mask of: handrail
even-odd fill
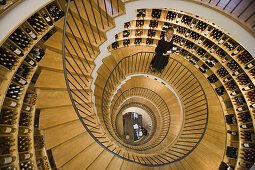
[[[140,52],[129,56],[125,57],[119,61],[119,62],[112,71],[109,76],[107,80],[103,91],[102,100],[102,114],[104,122],[109,133],[111,135],[111,131],[107,127],[107,121],[111,122],[110,121],[105,113],[109,110],[109,106],[112,101],[109,100],[112,98],[110,94],[114,93],[114,87],[118,86],[120,83],[119,79],[124,80],[124,77],[133,74],[143,73],[148,73],[149,69],[149,63],[151,60],[152,56],[146,58],[145,55],[149,54],[155,54],[152,52]],[[207,115],[208,110],[207,101],[203,89],[201,85],[198,81],[192,81],[197,79],[194,74],[189,71],[191,74],[187,79],[193,76],[193,79],[187,83],[183,86],[181,86],[182,83],[179,84],[177,88],[184,100],[185,108],[188,114],[187,115],[186,121],[196,118],[201,117],[201,120],[202,121],[207,120],[207,118],[202,118],[203,116]],[[197,94],[201,92],[204,93],[193,100],[200,99],[194,104],[198,104],[198,106],[193,108],[191,107],[195,105],[191,105],[187,104],[192,100],[190,98],[189,89],[192,89]],[[164,74],[161,78],[165,78],[171,80],[175,83],[177,76],[174,78],[175,74],[171,75],[163,72],[161,75]],[[192,113],[192,111],[196,109],[200,109],[201,108],[200,112],[204,112],[206,109],[206,113],[199,115],[191,117],[190,116],[198,113]],[[172,60],[177,64],[173,64],[175,69],[178,64],[184,66],[179,62],[171,57],[170,60]],[[184,91],[182,91],[186,85],[191,88]],[[126,68],[127,65],[131,65],[133,67],[126,69]],[[180,80],[173,85],[174,86],[178,84]],[[184,71],[184,69],[189,70],[185,67],[181,70]],[[201,100],[202,95],[205,97]],[[194,122],[187,122],[192,124]],[[193,126],[186,126],[191,128]],[[198,91],[194,90],[195,89],[198,89]],[[180,66],[179,68],[178,70],[180,70]],[[169,67],[168,69],[167,71],[169,71]],[[185,138],[187,137],[182,137]]]
[[[129,103],[124,105],[121,109],[117,114],[116,117],[120,114],[121,114],[124,109],[131,107],[137,107],[142,109],[146,111],[149,115],[151,119],[152,123],[152,127],[157,127],[157,123],[158,124],[154,114],[153,113],[153,112],[150,107],[140,102],[131,102]],[[143,142],[138,142],[137,144],[135,143],[131,145],[138,145],[143,144],[150,140],[153,136],[155,133],[156,129],[154,128],[153,128],[151,133],[147,139],[142,141]],[[118,122],[114,121],[116,123],[112,124],[114,125],[114,130],[115,130],[117,135],[120,136],[118,133],[117,129],[116,131],[117,123]]]
[[[115,124],[113,120],[117,115],[115,115],[116,112],[119,113],[120,112],[115,111],[115,107],[126,98],[130,96],[140,96],[150,99],[153,103],[157,105],[161,114],[161,119],[160,123],[162,126],[160,130],[161,130],[161,132],[158,137],[158,140],[153,143],[150,145],[135,147],[136,146],[125,145],[122,141],[118,140],[117,140],[120,144],[125,146],[128,148],[135,150],[143,151],[151,149],[163,142],[166,137],[169,131],[170,125],[170,112],[165,102],[162,97],[155,92],[147,88],[139,87],[133,87],[135,88],[128,89],[121,93],[113,104],[113,106],[111,114],[110,113],[111,119],[107,122],[105,122],[107,128],[115,128],[111,125]],[[147,97],[150,95],[152,96],[149,98]],[[112,134],[113,137],[117,135]],[[146,93],[147,94],[142,94],[142,92]],[[113,131],[116,133],[118,131]],[[136,91],[136,90],[140,90],[141,91]],[[119,139],[121,138],[118,135]],[[111,133],[110,130],[109,133]]]
[[[174,144],[158,152],[147,154],[140,154],[129,150],[122,146],[119,146],[115,138],[111,137],[107,131],[108,130],[102,128],[105,122],[101,125],[98,122],[97,116],[92,110],[93,104],[90,100],[91,96],[91,91],[83,87],[89,87],[90,82],[87,75],[83,72],[89,73],[89,71],[92,67],[88,60],[94,58],[96,51],[95,47],[90,40],[90,36],[87,32],[91,26],[89,20],[85,21],[81,15],[79,10],[85,10],[85,7],[83,8],[77,6],[75,0],[71,3],[74,3],[72,11],[70,9],[70,0],[68,0],[64,23],[63,34],[63,40],[62,49],[64,74],[67,88],[73,107],[84,127],[95,141],[102,147],[116,156],[128,161],[147,166],[160,166],[168,164],[171,164],[184,158],[192,152],[196,148],[203,138],[208,122],[208,111],[207,100],[202,87],[193,73],[186,67],[173,58],[170,58],[172,65],[176,68],[186,70],[185,74],[182,78],[167,73],[171,67],[160,75],[155,75],[160,77],[170,84],[176,86],[177,92],[185,102],[183,103],[185,112],[183,131]],[[108,78],[102,96],[102,105],[109,104],[109,100],[112,95],[117,85],[129,75],[141,73],[148,74],[149,68],[149,64],[154,54],[155,53],[141,52],[136,54],[123,58],[115,67]],[[193,93],[186,89],[184,84],[190,83],[186,86],[192,88],[201,88],[199,92],[203,95],[194,100],[194,105],[188,105],[192,100],[188,97]],[[108,26],[110,17],[107,11],[106,4],[104,4]],[[102,113],[107,113],[108,107],[102,106]],[[93,19],[96,15],[94,14],[90,21],[94,20],[99,27],[100,22]],[[99,31],[95,32],[91,30],[96,37],[99,37]],[[69,26],[72,21],[75,25],[75,27]],[[105,26],[102,19],[100,24]],[[102,13],[104,12],[100,11],[100,16],[102,18]],[[97,3],[99,10],[101,6]],[[81,27],[78,26],[78,22],[80,23]],[[77,16],[73,16],[75,12]],[[97,39],[95,39],[95,43],[97,43]],[[114,11],[111,7],[112,12]]]

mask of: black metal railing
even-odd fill
[[[76,112],[84,127],[96,142],[100,144],[105,149],[117,156],[128,161],[148,166],[159,166],[173,163],[182,159],[188,155],[198,146],[204,135],[207,126],[208,118],[208,109],[206,97],[203,88],[193,73],[181,63],[171,57],[169,63],[163,73],[150,73],[149,65],[154,53],[142,52],[124,58],[117,64],[106,82],[102,97],[102,114],[103,118],[107,115],[109,111],[105,105],[110,103],[109,101],[120,82],[126,78],[126,76],[136,74],[152,74],[159,77],[174,88],[180,98],[181,98],[184,111],[184,123],[182,132],[178,137],[175,143],[163,149],[159,152],[155,152],[150,154],[141,154],[138,152],[133,152],[123,146],[118,145],[117,140],[107,132],[107,129],[102,129],[107,122],[105,118],[103,122],[98,122],[97,116],[93,111],[93,104],[91,100],[92,93],[90,89],[91,79],[89,78],[93,67],[91,63],[99,52],[97,47],[103,36],[101,33],[102,30],[107,30],[111,24],[111,16],[107,7],[107,3],[104,3],[104,9],[98,0],[97,3],[89,1],[72,1],[68,0],[63,31],[63,62],[64,72],[67,88],[71,101]],[[98,7],[98,14],[96,11],[89,13],[89,7],[86,2]],[[116,10],[111,7],[112,15]],[[118,4],[121,3],[117,0]]]
[[[159,95],[155,92],[149,89],[141,87],[136,87],[126,90],[120,94],[121,95],[116,94],[116,100],[111,101],[112,105],[112,107],[110,110],[110,121],[106,115],[108,121],[104,121],[107,128],[111,134],[119,143],[127,147],[127,148],[142,151],[154,148],[155,147],[161,143],[166,137],[169,131],[170,125],[170,112],[167,105],[161,96]],[[117,133],[117,131],[116,126],[112,126],[117,123],[116,122],[116,118],[119,113],[118,107],[123,101],[129,97],[139,97],[137,96],[142,97],[148,99],[156,106],[159,111],[160,115],[158,122],[161,126],[158,130],[160,131],[158,135],[155,137],[157,137],[153,143],[149,145],[143,145],[139,144],[139,146],[127,145],[124,144],[122,140],[119,140],[115,138]],[[120,139],[122,138],[122,137],[118,135],[116,136]],[[155,124],[152,128],[156,128]],[[151,117],[155,117],[155,114],[154,116]]]
[[[139,108],[145,111],[149,116],[151,120],[151,127],[152,127],[149,135],[144,138],[146,139],[141,140],[138,142],[132,142],[132,143],[127,141],[123,138],[124,142],[125,140],[127,144],[130,144],[135,146],[137,145],[141,145],[145,144],[153,138],[156,131],[156,130],[160,130],[159,131],[161,130],[153,127],[157,127],[159,124],[157,120],[157,119],[154,114],[155,114],[150,107],[143,103],[140,102],[142,101],[136,102],[138,101],[133,101],[126,104],[122,106],[122,107],[117,114],[115,118],[117,118],[124,110],[128,108],[133,107]],[[113,127],[116,132],[116,133],[121,139],[121,136],[118,131],[117,128],[117,122],[115,119],[113,126],[115,127]]]

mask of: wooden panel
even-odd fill
[[[109,170],[119,170],[120,169],[122,164],[124,160],[119,158],[115,156],[113,158],[109,163],[106,169]]]
[[[79,43],[80,47],[77,44],[77,43],[74,38],[70,37],[69,36],[70,43],[66,37],[65,44],[66,46],[69,51],[66,50],[66,52],[69,56],[69,53],[70,52],[72,55],[78,55],[81,57],[91,58],[93,59],[99,54],[99,50],[97,47],[91,47],[89,43],[87,41],[84,45],[81,39],[77,39],[78,43]],[[62,51],[62,32],[58,31],[48,39],[45,44],[48,47],[54,48],[58,50]],[[75,49],[77,50],[75,52],[74,48]],[[73,44],[74,49],[72,47]],[[87,45],[87,49],[86,47]],[[79,48],[81,47],[81,49]],[[91,49],[93,48],[93,50]]]
[[[114,155],[109,152],[105,150],[96,158],[98,159],[94,160],[95,161],[91,164],[90,165],[87,169],[89,170],[102,169],[106,169],[106,168],[110,162]]]
[[[103,148],[99,146],[95,141],[93,144],[88,147],[84,150],[82,151],[71,160],[64,165],[62,166],[63,170],[78,169],[86,169],[98,156],[103,150]]]
[[[114,58],[114,57],[110,55],[110,56],[107,57],[102,60],[103,61],[103,65],[104,63],[105,65],[111,72],[113,70],[117,63]]]
[[[87,17],[89,17],[89,19],[92,25],[95,26],[99,26],[97,27],[101,30],[104,30],[106,31],[113,27],[114,27],[113,21],[112,17],[108,15],[109,25],[108,27],[108,24],[106,15],[104,11],[105,8],[100,8],[102,18],[104,27],[104,29],[103,28],[99,11],[98,7],[99,6],[92,1],[90,1],[94,3],[92,3],[93,11],[92,10],[89,2],[88,1],[84,1],[84,4],[86,8],[87,14],[86,13],[84,9],[84,7],[81,1],[76,1],[77,6],[81,16],[82,16],[83,21],[87,21],[88,20]],[[73,12],[73,14],[77,14],[74,16],[80,20],[77,10],[74,4],[72,3],[69,5]],[[95,20],[94,18],[93,13],[94,11],[95,16]]]
[[[132,169],[137,170],[151,170],[156,169],[154,167],[144,166],[136,164],[133,163]]]
[[[74,36],[84,40],[86,42],[91,42],[92,45],[97,47],[103,43],[106,40],[105,33],[101,31],[98,31],[95,26],[90,27],[89,23],[87,21],[82,23],[81,23],[79,19],[77,20],[76,18],[75,23],[71,17],[69,18],[68,19],[68,24],[67,24],[66,29],[66,34],[70,37]],[[63,32],[63,28],[64,18],[62,18],[57,24],[56,26],[59,31]],[[84,29],[83,25],[84,23],[84,25],[86,29]],[[70,27],[70,29],[68,25],[69,23]],[[76,26],[77,24],[77,28]]]
[[[35,87],[42,89],[66,89],[66,83],[63,71],[57,71],[59,72],[48,70],[42,70],[40,74],[40,76],[37,81]],[[84,75],[79,75],[73,74],[74,78],[68,74],[68,76],[69,80],[74,84],[72,85],[70,83],[70,88],[73,89],[77,89],[75,88],[87,90],[90,89],[90,85],[91,85],[92,79],[89,75],[85,75],[86,77],[82,76]],[[74,87],[75,85],[76,87],[76,88]],[[77,80],[78,82],[75,81]],[[87,76],[87,80],[86,78]]]
[[[132,170],[132,164],[134,164],[128,161],[123,161],[121,168],[121,170],[130,170],[128,169]]]
[[[56,167],[58,168],[62,166],[72,159],[74,157],[85,149],[94,142],[93,138],[86,132],[83,133],[65,142],[58,146],[53,148],[52,151],[55,163],[56,163]]]
[[[72,105],[68,106],[66,106],[53,108],[47,109],[41,109],[40,112],[40,118],[39,129],[44,129],[65,123],[71,121],[78,119],[78,117]],[[91,113],[87,112],[87,114],[89,114],[93,113],[93,108],[91,104],[91,108],[87,108],[91,111]]]
[[[54,107],[61,106],[71,105],[71,101],[69,97],[69,95],[67,91],[47,90],[45,90],[41,89],[40,92],[39,97],[38,95],[37,102],[38,100],[37,108],[41,109],[44,108],[50,108]],[[87,96],[88,100],[84,99],[85,102],[90,102],[91,100],[91,93],[89,90],[89,95]],[[77,90],[76,92],[75,90],[74,92],[78,94]],[[80,102],[80,100],[77,101]]]
[[[102,76],[102,79],[103,77],[106,81],[109,76],[111,72],[108,68],[109,67],[106,67],[103,63],[97,71],[98,75]]]
[[[43,58],[39,63],[39,66],[43,68],[43,69],[56,70],[63,70],[63,62],[62,53],[58,53],[58,52],[47,49]],[[94,62],[93,62],[90,60],[88,60],[88,62],[82,57],[83,58],[79,58],[75,56],[73,56],[76,62],[75,63],[71,57],[66,56],[66,57],[68,60],[68,62],[66,61],[67,66],[69,61],[71,65],[72,65],[77,72],[81,74],[81,72],[80,70],[81,69],[82,70],[84,74],[90,74],[93,70],[95,66]],[[69,71],[73,73],[75,73],[74,72],[71,68]],[[76,66],[76,63],[78,64]],[[79,69],[79,66],[81,68]],[[88,66],[90,65],[90,67]],[[89,62],[89,65],[88,64]]]
[[[86,131],[85,130],[85,129],[80,121],[81,120],[74,120],[74,121],[66,123],[50,128],[47,129],[43,131],[45,142],[46,149],[50,149],[80,134]]]

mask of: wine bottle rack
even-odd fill
[[[42,133],[38,128],[39,118],[39,113],[41,113],[37,111],[36,113],[35,111],[35,122],[37,123],[34,123],[34,147],[35,157],[37,165],[37,167],[41,167],[41,169],[48,170],[52,169],[51,168],[47,154],[44,144],[43,134]]]
[[[23,1],[24,0],[3,0],[5,1],[1,1],[0,6],[0,18],[13,8],[17,5]]]
[[[64,13],[59,2],[51,0],[50,2],[30,16],[12,32],[1,43],[1,55],[0,57],[6,60],[0,60],[0,100],[2,104],[0,107],[1,113],[1,125],[0,123],[1,130],[7,133],[0,132],[0,137],[9,137],[13,140],[13,144],[3,153],[8,153],[8,149],[12,151],[6,155],[1,154],[0,157],[4,157],[6,162],[2,165],[0,167],[2,169],[10,167],[19,169],[31,167],[37,170],[37,162],[34,135],[34,122],[36,106],[35,103],[37,93],[33,86],[34,84],[33,77],[38,69],[38,65],[45,52],[46,48],[43,43],[56,31],[54,24],[56,22],[64,15]],[[46,152],[42,147],[41,151],[43,155],[43,164],[44,169],[51,169],[49,163]],[[12,59],[7,60],[8,56]],[[7,64],[8,62],[13,64]]]
[[[242,144],[247,143],[255,144],[255,141],[244,141],[240,135],[246,131],[251,131],[254,136],[255,121],[253,92],[254,90],[255,60],[245,48],[237,40],[224,30],[213,23],[207,20],[195,15],[181,11],[175,10],[149,9],[138,9],[136,12],[136,19],[125,23],[124,26],[124,31],[115,35],[115,42],[107,48],[110,51],[124,47],[123,42],[129,40],[128,46],[141,45],[145,45],[156,46],[159,39],[163,36],[164,32],[163,30],[170,26],[175,28],[175,34],[173,38],[174,44],[183,49],[178,54],[193,64],[196,68],[200,70],[206,78],[210,81],[213,88],[218,90],[219,99],[223,105],[224,115],[234,115],[236,122],[235,124],[226,124],[227,130],[235,132],[239,136],[228,135],[226,146],[238,148],[236,158],[232,158],[225,156],[223,161],[227,162],[237,169],[243,168],[243,163],[248,162],[241,158],[243,151],[248,149]],[[156,32],[150,39],[154,40],[153,44],[148,44],[144,43],[148,37],[149,30]],[[251,122],[244,122],[250,118],[251,118]],[[250,126],[246,129],[241,128],[241,127]],[[249,93],[250,97],[247,97],[247,93]],[[151,24],[157,22],[152,26]],[[254,147],[250,150],[254,150]]]
[[[226,124],[227,129],[229,130],[236,131],[239,133],[241,133],[247,130],[245,129],[241,129],[240,126],[241,125],[251,124],[249,123],[242,123],[238,117],[238,114],[244,112],[237,112],[236,109],[243,105],[237,106],[234,102],[234,96],[230,96],[233,91],[229,90],[224,91],[228,94],[227,95],[223,94],[223,95],[219,97],[221,103],[226,103],[224,102],[229,101],[232,103],[230,108],[226,109],[228,107],[226,107],[222,110],[225,110],[225,115],[230,115],[234,114],[235,115],[237,120],[236,124],[234,124],[230,125]],[[241,139],[239,134],[239,136],[232,137],[234,136],[228,136],[226,146],[231,146],[237,148],[239,148],[238,151],[237,159],[231,158],[225,156],[224,160],[223,161],[228,163],[235,167],[235,166],[239,167],[239,162],[243,162],[243,160],[240,160],[240,151],[246,149],[240,145],[245,142],[245,141]],[[224,82],[225,77],[221,77],[216,73],[218,68],[222,68],[223,67],[219,67],[220,63],[217,63],[216,65],[207,70],[204,74],[206,78],[207,78],[213,74],[216,75],[219,81],[215,83],[211,83],[211,84],[215,89],[220,87],[222,86],[226,89],[227,89],[226,84],[226,83],[230,81]],[[198,70],[203,63],[201,59],[195,66]],[[253,131],[253,129],[249,128],[248,130]],[[233,90],[238,92],[238,89]],[[241,95],[243,94],[239,94],[239,96]],[[254,124],[254,120],[253,118],[253,122]],[[241,91],[240,88],[239,91]]]

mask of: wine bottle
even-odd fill
[[[214,46],[210,51],[210,53],[213,53],[217,48],[217,46]]]
[[[219,41],[218,43],[219,45],[223,43],[226,39],[226,37],[222,37]]]
[[[249,85],[243,88],[242,89],[243,91],[247,91],[253,88],[253,85]]]
[[[250,69],[255,66],[255,61],[252,62],[245,66],[245,69]]]
[[[6,4],[6,0],[0,0],[0,5],[5,5]]]
[[[234,55],[235,55],[239,53],[242,49],[239,47],[231,54]]]
[[[239,134],[237,132],[228,130],[227,133],[228,133],[234,136],[237,136]]]
[[[13,52],[19,56],[24,56],[23,52],[17,48],[13,46],[10,46],[10,48]]]
[[[209,26],[205,33],[204,34],[204,35],[208,35],[209,33],[212,29],[213,28]]]
[[[240,128],[247,129],[252,127],[248,124],[243,124],[245,125],[240,125]]]
[[[243,143],[242,146],[246,148],[253,148],[254,146],[254,144],[252,143]]]
[[[235,91],[229,94],[232,96],[234,96],[240,93],[237,91]]]
[[[250,105],[251,108],[255,108],[255,104],[253,103],[254,104]]]
[[[23,105],[22,108],[22,110],[29,111],[31,110],[31,107],[29,106]]]
[[[37,37],[34,32],[29,29],[30,28],[25,28],[26,32],[29,34],[32,39],[36,40],[37,38]]]
[[[203,42],[204,38],[202,36],[198,42],[198,44],[201,44]]]
[[[50,18],[47,14],[43,14],[44,19],[45,19],[48,24],[48,25],[52,26],[53,24],[52,20]]]
[[[19,156],[19,160],[24,161],[29,159],[34,155],[31,153],[20,153]]]
[[[180,14],[178,14],[178,18],[176,19],[176,23],[178,23],[179,22],[182,15]]]
[[[27,83],[28,82],[24,79],[17,76],[13,76],[15,77],[13,79],[17,82],[23,85],[26,85]]]
[[[17,102],[15,101],[5,99],[4,104],[5,106],[12,107],[16,107],[17,106]]]
[[[242,111],[246,110],[246,107],[239,107],[235,110],[238,111]]]
[[[7,156],[9,157],[0,157],[0,165],[4,165],[9,164],[14,161],[16,160],[16,158],[11,156]]]
[[[19,127],[19,136],[21,134],[22,135],[26,135],[31,132],[31,130],[27,128],[21,127]]]
[[[31,59],[27,57],[26,59],[25,57],[25,61],[29,64],[34,67],[36,66],[36,63]]]
[[[0,134],[10,134],[15,132],[17,130],[14,128],[6,126],[2,126],[0,129]]]
[[[192,29],[196,24],[196,20],[194,20],[191,25],[190,28]]]
[[[190,35],[191,31],[189,30],[188,30],[185,35],[185,37],[188,37]]]
[[[242,73],[242,70],[238,70],[236,71],[231,75],[235,76],[240,75],[238,74]]]

